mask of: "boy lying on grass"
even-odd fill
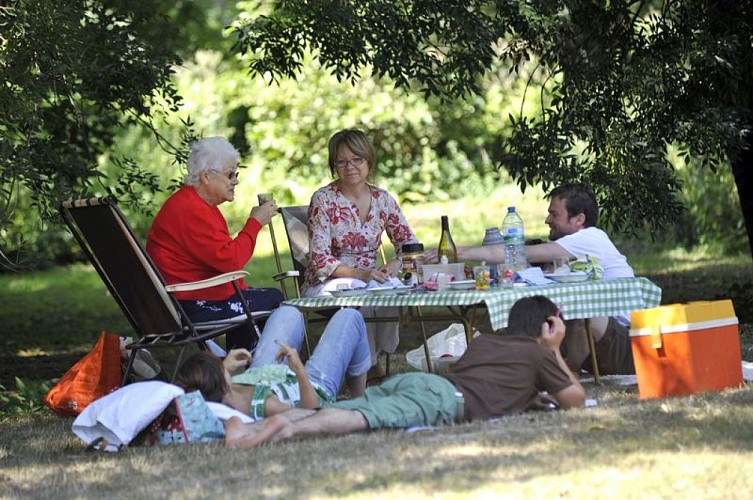
[[[559,348],[565,334],[565,327],[554,304],[542,295],[519,299],[510,310],[507,332],[502,335],[482,335],[474,340],[447,376],[418,372],[399,374],[390,377],[380,386],[366,388],[363,396],[333,403],[322,409],[291,409],[257,422],[245,425],[236,416],[226,422],[226,446],[236,448],[251,448],[270,441],[349,433],[381,428],[402,428],[414,426],[433,426],[455,422],[476,421],[547,406],[553,403],[562,408],[583,406],[586,393],[563,359]],[[540,391],[546,391],[549,396],[541,396]]]

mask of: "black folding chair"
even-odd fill
[[[93,198],[62,202],[59,209],[63,219],[134,329],[139,338],[125,347],[131,351],[123,379],[125,385],[132,369],[138,348],[180,348],[175,370],[179,367],[186,347],[194,343],[204,350],[208,348],[206,342],[244,324],[253,332],[260,333],[254,320],[269,316],[271,311],[251,312],[238,284],[238,280],[249,274],[244,270],[235,271],[197,282],[167,285],[114,201],[107,198]],[[207,288],[232,281],[245,313],[231,318],[201,323],[192,323],[173,293]]]

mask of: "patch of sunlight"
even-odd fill
[[[16,356],[21,357],[47,356],[51,355],[49,352],[44,350],[40,348],[33,348],[31,349],[23,349],[16,352]]]
[[[37,272],[25,272],[14,274],[0,275],[0,289],[4,288],[11,292],[22,293],[31,293],[43,291],[64,284],[69,284],[73,286],[82,286],[82,280],[90,280],[95,281],[100,280],[93,267],[88,264],[78,263],[66,266],[57,266],[45,271]]]
[[[50,282],[47,280],[35,279],[31,279],[28,274],[19,274],[17,278],[12,278],[7,281],[4,286],[8,291],[19,292],[36,292],[44,290],[50,286]]]
[[[492,447],[484,446],[474,443],[469,444],[450,446],[444,445],[436,450],[435,456],[449,458],[457,458],[483,456],[503,455],[510,452],[498,446]]]
[[[527,466],[512,463],[508,460],[500,460],[493,468],[476,471],[476,485],[462,482],[449,484],[430,480],[408,484],[397,480],[387,488],[363,489],[344,498],[362,497],[383,498],[405,497],[416,498],[522,498],[594,497],[601,496],[621,498],[668,498],[684,494],[696,497],[708,496],[719,497],[733,483],[742,491],[749,491],[752,482],[753,462],[746,459],[747,455],[734,452],[683,451],[679,453],[650,450],[646,452],[627,454],[604,463],[600,454],[592,456],[587,453],[551,464]]]
[[[547,213],[548,201],[544,199],[544,192],[539,188],[530,188],[522,195],[517,185],[504,185],[483,199],[467,198],[438,202],[415,204],[405,204],[401,207],[406,218],[420,241],[428,248],[434,248],[438,243],[440,232],[440,215],[449,215],[452,234],[457,245],[475,245],[481,243],[486,227],[500,227],[508,206],[514,205],[524,221],[527,236],[544,238],[548,236],[549,229],[544,223]],[[269,229],[265,227],[261,232],[254,251],[255,256],[268,257],[273,255],[273,245]],[[279,215],[274,218],[274,231],[278,246],[284,252],[287,248],[285,230]],[[234,227],[240,227],[240,222],[228,220],[232,231]],[[383,240],[391,252],[392,248],[385,234]]]

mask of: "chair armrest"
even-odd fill
[[[175,284],[166,286],[165,290],[169,292],[175,292],[199,290],[234,281],[249,275],[249,273],[243,270],[239,270],[226,273],[203,280],[192,282]]]
[[[289,271],[288,271],[274,275],[273,274],[273,279],[278,282],[288,278],[301,276],[300,275],[299,271],[293,270]]]

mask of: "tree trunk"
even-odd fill
[[[747,142],[746,146],[732,162],[732,168],[737,188],[744,220],[748,237],[749,248],[753,257],[753,134],[747,134],[746,137]]]

